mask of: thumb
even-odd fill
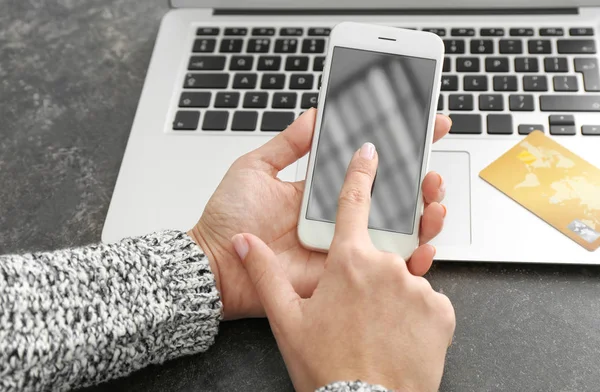
[[[284,271],[272,250],[259,238],[250,234],[237,234],[232,239],[233,245],[241,260],[256,290],[262,304],[269,319],[279,325],[292,318],[293,314],[299,310],[300,298],[289,281]]]

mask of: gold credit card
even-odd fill
[[[544,220],[589,251],[593,251],[600,247],[600,170],[548,137],[543,132],[535,131],[528,136],[482,171],[480,177]]]

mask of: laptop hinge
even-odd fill
[[[578,8],[499,8],[495,9],[491,8],[481,9],[441,9],[437,8],[427,9],[323,9],[261,9],[257,8],[249,9],[213,9],[213,15],[247,15],[254,16],[301,15],[364,15],[458,15],[554,15],[575,15],[579,13]]]

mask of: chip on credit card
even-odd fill
[[[535,131],[479,173],[480,177],[582,246],[589,251],[594,251],[600,247],[600,170],[539,131]]]

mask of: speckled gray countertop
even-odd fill
[[[166,0],[0,0],[0,253],[60,248],[98,241],[126,143],[161,17],[168,10]],[[600,268],[588,267],[464,264],[437,264],[430,276],[433,286],[445,292],[455,304],[458,325],[454,342],[449,354],[441,391],[600,391]],[[232,391],[236,390],[291,391],[292,387],[267,324],[263,319],[223,324],[217,343],[209,352],[145,369],[125,378],[92,388],[86,391]]]

